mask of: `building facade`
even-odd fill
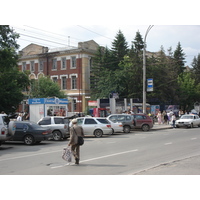
[[[20,57],[18,65],[20,71],[24,71],[29,70],[30,72],[29,79],[37,79],[43,76],[48,76],[55,82],[60,86],[61,90],[65,92],[70,103],[68,112],[76,113],[80,113],[84,112],[87,106],[87,103],[90,97],[90,72],[93,58],[99,46],[95,41],[91,40],[90,41],[82,42],[78,43],[78,47],[74,48],[70,47],[53,49],[49,49],[46,47],[34,44],[29,45],[20,51]]]

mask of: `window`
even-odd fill
[[[34,61],[31,61],[30,64],[30,69],[32,73],[33,71],[34,73],[35,69]]]
[[[57,68],[57,59],[55,57],[52,62],[53,63],[52,66],[52,70],[56,70]]]
[[[131,116],[128,116],[127,114],[126,119],[127,120],[131,120]]]
[[[99,119],[101,118],[98,119],[96,120],[103,124],[110,124],[110,122],[106,119]]]
[[[85,124],[97,124],[97,122],[93,119],[85,119]]]
[[[58,76],[51,76],[52,81],[55,83],[59,82],[58,81]]]
[[[61,88],[64,90],[67,89],[67,77],[65,76],[64,75],[61,79],[61,84],[62,84]]]
[[[138,119],[146,119],[146,116],[140,115],[135,115],[135,118]]]
[[[57,83],[58,81],[57,77],[54,77],[52,78],[53,82]]]
[[[66,57],[63,57],[61,60],[61,67],[62,69],[66,69]]]
[[[76,76],[71,76],[71,80],[72,86],[71,88],[73,89],[77,89],[77,80]]]
[[[71,58],[71,68],[76,68],[76,57],[74,56],[72,57]]]
[[[51,118],[47,117],[49,118],[42,118],[44,119],[37,124],[41,125],[50,125],[51,123]]]
[[[117,122],[117,115],[114,115],[109,118],[112,122]]]
[[[26,62],[23,62],[22,65],[22,71],[25,71],[26,69]]]
[[[118,115],[118,121],[125,121],[126,116],[122,115]]]
[[[43,60],[40,60],[39,63],[39,71],[43,71],[44,65],[44,64]]]
[[[62,118],[54,118],[55,124],[64,124],[64,119]]]

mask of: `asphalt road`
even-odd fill
[[[27,146],[19,142],[7,142],[0,147],[0,174],[3,175],[144,175],[150,174],[154,175],[158,174],[162,175],[167,174],[200,174],[200,136],[199,134],[200,128],[187,129],[181,128],[179,129],[174,129],[152,130],[149,132],[135,131],[128,134],[120,133],[113,135],[100,138],[86,137],[84,146],[81,147],[81,160],[79,166],[73,164],[69,165],[61,158],[62,150],[67,145],[67,141],[62,141],[58,142],[52,141],[46,141],[36,145],[31,146]]]

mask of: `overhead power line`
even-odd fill
[[[67,45],[62,43],[51,41],[52,40],[48,40],[36,37],[24,34],[19,33],[21,34],[20,35],[32,38],[45,41],[48,42],[49,42],[62,45],[65,46]]]
[[[109,39],[110,40],[114,40],[110,38],[100,34],[96,32],[82,26],[78,25],[76,25],[84,29],[96,34],[105,38]]]

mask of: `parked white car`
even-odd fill
[[[78,118],[77,119],[77,124],[82,127],[84,131],[84,135],[93,135],[98,138],[103,136],[103,134],[112,134],[112,130],[110,122],[105,118],[101,117],[80,117]],[[69,126],[71,127],[71,122]]]
[[[123,132],[123,124],[120,122],[115,122],[115,123],[108,119],[108,118],[106,119],[110,122],[112,130],[112,134],[116,132]]]
[[[180,119],[178,120],[176,120],[175,124],[177,128],[181,127],[185,127],[189,128],[189,127],[191,128],[195,126],[196,126],[200,127],[200,119],[198,115],[188,114],[190,115],[186,114],[188,115],[182,115]]]

